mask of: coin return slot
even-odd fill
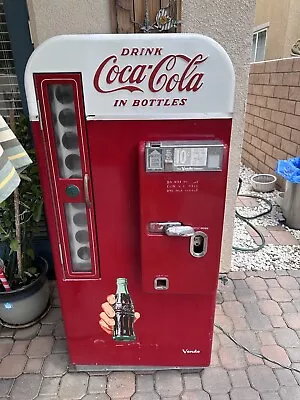
[[[190,242],[190,252],[193,257],[202,257],[206,254],[207,248],[207,236],[205,233],[201,232],[197,232],[191,237]]]
[[[167,290],[169,287],[169,282],[168,278],[156,278],[154,282],[154,288],[157,290]]]

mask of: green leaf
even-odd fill
[[[31,168],[31,172],[34,173],[38,173],[39,171],[39,169],[37,165],[33,165]]]
[[[32,248],[28,248],[26,251],[26,253],[33,261],[35,258],[35,254]]]
[[[20,173],[19,175],[21,179],[28,182],[32,182],[31,178],[24,174]]]
[[[41,219],[42,213],[43,201],[40,201],[40,202],[36,204],[33,210],[33,218],[35,222],[39,222]]]
[[[2,202],[0,202],[0,209],[6,209],[7,205],[8,204],[4,201]]]
[[[27,269],[28,272],[33,275],[37,273],[37,268],[33,267],[31,267]]]
[[[18,243],[17,239],[13,239],[10,243],[10,249],[13,251],[17,251],[18,249]]]

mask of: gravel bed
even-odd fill
[[[300,269],[300,245],[276,245],[268,244],[262,249],[256,252],[246,252],[238,251],[233,249],[233,253],[231,271],[264,270],[283,270]],[[245,194],[257,195],[269,200],[273,206],[271,213],[250,221],[254,226],[276,226],[280,225],[286,228],[296,239],[300,240],[300,230],[291,229],[279,222],[283,217],[280,207],[276,205],[277,190],[270,193],[260,193],[253,191],[250,183],[250,179],[254,172],[245,166],[241,166],[240,173],[243,183],[240,191],[240,195]],[[233,246],[245,248],[254,247],[258,247],[252,238],[246,229],[245,223],[239,219],[235,217],[234,228]],[[263,201],[259,201],[259,207],[237,207],[237,209],[243,216],[251,216],[263,212],[266,208]]]

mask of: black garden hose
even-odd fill
[[[262,249],[265,245],[265,239],[263,235],[250,221],[263,216],[266,215],[271,212],[273,207],[271,201],[268,200],[262,197],[250,194],[246,194],[242,195],[239,194],[241,187],[242,183],[242,179],[240,177],[239,180],[238,193],[237,191],[238,196],[243,197],[252,198],[260,200],[266,203],[267,207],[264,211],[260,213],[250,217],[248,217],[241,215],[236,209],[235,214],[235,216],[251,227],[259,236],[261,240],[261,244],[260,244],[256,247],[247,247],[245,248],[234,246],[233,247],[234,250],[245,252],[256,252]]]

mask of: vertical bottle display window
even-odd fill
[[[41,85],[42,105],[40,101],[41,111],[45,110],[45,132],[46,138],[45,142],[47,155],[52,177],[54,202],[57,206],[56,214],[60,227],[60,248],[66,278],[99,277],[96,249],[96,234],[94,226],[94,218],[91,196],[92,190],[89,175],[88,155],[84,119],[83,105],[80,99],[80,86],[81,82],[77,82],[73,79],[40,79]]]

